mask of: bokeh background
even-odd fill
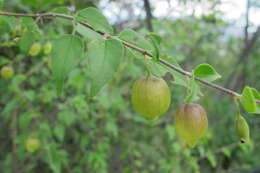
[[[47,42],[51,41],[61,34],[72,32],[72,22],[60,19],[47,20],[36,19],[37,26],[31,19],[0,16],[0,66],[8,65],[13,67],[16,75],[10,80],[0,79],[0,173],[7,173],[155,173],[190,173],[194,172],[231,173],[255,173],[260,172],[260,116],[247,114],[242,109],[242,113],[250,125],[252,145],[240,144],[234,128],[235,112],[235,107],[230,97],[210,88],[203,87],[204,96],[198,102],[207,110],[209,121],[209,130],[206,136],[199,142],[198,146],[192,149],[182,147],[176,135],[173,119],[176,109],[183,101],[186,91],[182,87],[169,83],[172,94],[172,103],[169,111],[154,123],[150,123],[133,111],[130,102],[130,94],[132,83],[141,76],[146,75],[142,63],[128,57],[121,65],[113,80],[93,99],[87,99],[88,78],[84,61],[70,73],[63,95],[58,97],[52,80],[50,63],[48,67],[49,56],[42,53],[33,57],[29,55],[21,39],[26,29],[32,28],[36,31],[38,36],[31,39],[32,43],[37,41],[43,45]],[[92,6],[100,9],[115,29],[117,34],[124,29],[130,28],[144,35],[149,32],[159,33],[163,39],[161,51],[175,58],[185,70],[190,71],[200,63],[209,63],[223,76],[216,83],[239,92],[246,84],[260,90],[260,16],[260,0],[254,0],[106,0],[2,0],[4,11],[28,13],[39,13],[53,11],[65,13],[73,13],[78,10]],[[40,149],[34,153],[26,150],[26,141],[32,137],[40,139]],[[170,80],[165,76],[166,81]]]

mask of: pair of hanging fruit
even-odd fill
[[[156,119],[167,111],[170,105],[171,99],[170,90],[166,82],[162,78],[158,78],[154,76],[149,76],[145,77],[142,77],[135,82],[133,86],[132,91],[131,99],[134,110],[145,117],[146,119],[150,120],[154,120]],[[206,113],[204,109],[200,105],[196,104],[185,104],[180,106],[176,113],[175,119],[176,129],[179,136],[184,142],[188,146],[192,147],[195,146],[198,140],[205,135],[208,127],[208,122]]]

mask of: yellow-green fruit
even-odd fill
[[[39,139],[35,138],[29,138],[28,140],[27,138],[26,144],[26,148],[28,152],[33,152],[37,151],[40,147],[40,143]]]
[[[250,132],[249,127],[246,121],[243,116],[239,115],[237,115],[236,122],[236,130],[238,135],[239,135],[241,143],[250,143]]]
[[[134,110],[145,117],[146,119],[150,120],[154,120],[167,111],[169,107],[171,101],[171,97],[169,88],[167,84],[162,78],[158,78],[154,76],[151,76],[147,77],[142,77],[135,82],[133,86],[131,96],[131,100]]]
[[[34,43],[31,47],[29,51],[29,55],[34,56],[38,55],[40,53],[41,49],[41,44],[39,42],[35,42],[37,43]]]
[[[44,55],[45,53],[46,55],[50,53],[52,49],[52,45],[51,42],[47,42],[47,44],[46,42],[43,48]]]
[[[194,104],[190,103],[192,104],[184,104],[178,108],[178,109],[175,116],[175,120],[176,130],[178,135],[188,147],[194,147],[197,143],[200,138],[204,136],[208,128],[208,122],[206,113],[202,106],[198,104]]]
[[[12,67],[8,66],[4,66],[1,70],[1,75],[3,78],[8,79],[12,78],[14,74],[14,71]]]

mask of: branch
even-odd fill
[[[10,16],[21,17],[43,18],[62,18],[72,20],[74,20],[74,17],[69,15],[56,13],[51,13],[31,14],[18,13],[6,12],[1,12],[0,10],[0,15]],[[106,38],[111,38],[116,39],[122,42],[123,45],[136,51],[148,56],[153,57],[153,55],[149,52],[132,44],[125,41],[123,41],[118,38],[103,32],[95,30],[91,25],[86,22],[81,22],[83,21],[79,22],[77,23],[79,23],[98,33]],[[242,96],[238,93],[229,89],[223,87],[196,77],[195,80],[200,82],[201,83],[212,88],[214,88],[222,92],[231,96],[232,97],[238,97]],[[191,73],[181,69],[175,66],[160,58],[159,61],[161,63],[165,65],[179,73],[183,75],[188,77],[192,77]],[[257,100],[256,103],[259,104],[260,104],[260,100]]]
[[[250,52],[254,46],[260,34],[260,25],[259,25],[256,30],[253,34],[250,40],[249,39],[242,53],[241,54],[238,62],[237,65],[244,62],[247,56],[249,56]]]

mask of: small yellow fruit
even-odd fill
[[[134,110],[145,117],[146,119],[150,120],[154,120],[167,111],[170,105],[171,100],[171,96],[169,88],[167,84],[162,78],[158,78],[154,76],[151,76],[147,77],[142,77],[135,82],[133,86],[131,96],[131,100]]]
[[[33,152],[37,151],[40,147],[40,142],[38,138],[29,138],[28,140],[27,138],[26,144],[26,148],[28,152]]]
[[[175,120],[176,130],[178,135],[188,147],[194,147],[197,143],[200,138],[204,136],[208,128],[208,122],[206,113],[204,109],[200,105],[196,104],[184,104],[180,107],[179,107],[177,111],[175,116]]]
[[[37,43],[34,43],[31,47],[29,51],[29,55],[34,56],[38,55],[40,53],[41,49],[41,44],[39,42],[35,42]]]
[[[241,143],[250,143],[250,132],[249,127],[245,119],[244,118],[244,117],[239,114],[238,116],[237,114],[236,123],[236,130],[238,135],[239,135]]]
[[[52,45],[51,42],[46,42],[48,43],[45,43],[43,50],[44,54],[46,54],[46,55],[50,53],[52,49]]]
[[[12,67],[8,66],[4,66],[1,70],[1,76],[5,79],[9,79],[13,77],[14,73],[14,71]]]

